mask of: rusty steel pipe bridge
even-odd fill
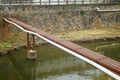
[[[63,40],[59,38],[49,34],[43,31],[41,31],[41,30],[26,24],[22,22],[12,18],[4,18],[5,21],[14,25],[25,32],[27,32],[27,35],[30,34],[34,35],[32,36],[33,38],[33,46],[35,46],[34,36],[37,36],[42,39],[59,48],[75,56],[88,63],[92,65],[97,68],[106,73],[117,80],[120,80],[120,62],[118,62],[112,59],[101,54],[97,53],[93,51],[78,45],[66,40]],[[27,38],[29,42],[29,37],[29,35]],[[27,44],[30,45],[29,43]]]

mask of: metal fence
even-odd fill
[[[61,5],[74,4],[108,4],[119,3],[120,1],[120,0],[0,0],[0,5]]]

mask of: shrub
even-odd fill
[[[84,10],[80,10],[80,14],[83,15],[86,13]]]

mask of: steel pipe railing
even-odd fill
[[[36,0],[38,1],[34,0],[1,0],[0,5],[17,5],[15,4],[19,5],[23,5],[21,4],[28,5],[32,5],[30,4],[35,5],[57,5],[62,4],[60,5],[66,4],[64,5],[71,4],[105,4],[103,5],[108,4],[120,3],[120,2],[116,1],[109,1],[109,2],[105,0],[100,1],[102,0],[95,0],[97,1],[91,0],[87,1],[89,0]]]

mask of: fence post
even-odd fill
[[[20,0],[20,6],[22,4],[22,0]]]
[[[91,4],[91,0],[90,0],[90,4]]]
[[[98,0],[97,0],[97,4],[98,4]]]
[[[58,6],[59,4],[59,0],[58,1]]]
[[[32,0],[30,0],[30,7],[32,3]]]
[[[76,4],[76,0],[74,0],[74,4]]]
[[[39,0],[39,4],[41,5],[41,0]]]
[[[68,5],[68,0],[66,0],[66,5]]]
[[[9,1],[9,5],[11,6],[11,0]]]
[[[82,4],[84,4],[84,0],[82,0]]]
[[[20,6],[21,4],[21,0],[20,1]]]
[[[49,0],[49,6],[51,4],[51,0]]]

